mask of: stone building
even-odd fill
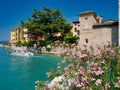
[[[79,36],[80,34],[79,25],[80,27],[79,23],[81,22],[77,21],[74,21],[72,25],[72,27],[73,27],[71,31],[73,34],[74,35]]]
[[[73,34],[79,36],[80,38],[79,43],[78,41],[79,45],[79,46],[83,46],[84,44],[91,45],[96,46],[94,47],[98,46],[103,45],[101,44],[109,42],[113,44],[117,44],[117,46],[119,41],[118,32],[118,21],[114,20],[110,20],[104,21],[103,17],[99,16],[93,11],[86,11],[88,12],[83,12],[79,14],[79,21],[75,21],[73,22],[73,26],[72,30]]]

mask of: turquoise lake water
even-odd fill
[[[48,80],[46,73],[47,72],[49,72],[51,68],[57,68],[58,62],[59,62],[63,59],[57,56],[40,54],[42,55],[36,55],[32,57],[22,57],[14,56],[10,56],[7,50],[8,49],[2,48],[0,48],[0,90],[35,90],[35,81],[39,80],[43,81]]]

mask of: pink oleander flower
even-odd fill
[[[102,90],[105,90],[103,87]]]
[[[64,70],[65,71],[69,68],[67,67],[65,67]]]
[[[103,74],[103,71],[101,70],[97,70],[99,71],[94,71],[95,75],[98,75],[96,76]]]
[[[96,67],[98,67],[98,63],[96,63],[92,64]]]
[[[99,50],[95,51],[93,54],[94,56],[98,56],[101,55],[101,51]]]
[[[96,86],[99,86],[100,85],[102,81],[99,79],[97,79],[95,83]]]
[[[62,67],[60,66],[56,67],[59,69]]]
[[[52,89],[53,87],[54,89],[55,84],[56,86],[55,82],[52,82],[48,84],[48,88]]]
[[[66,52],[69,53],[72,51],[69,49],[68,48]]]
[[[113,55],[115,52],[112,48],[110,51]]]
[[[82,86],[79,82],[76,86],[77,87],[81,87]]]
[[[109,40],[106,44],[107,46],[110,45],[110,41]]]
[[[74,46],[75,49],[79,48],[77,47],[79,46]]]
[[[61,56],[62,56],[63,53],[62,52],[58,52],[58,55]]]
[[[91,69],[88,69],[87,71],[89,74],[92,73]]]
[[[91,81],[95,81],[96,79],[95,78],[91,78]]]
[[[105,85],[105,89],[108,90],[110,87],[109,83],[106,83]]]
[[[106,43],[102,43],[101,47],[102,45],[102,47],[106,47]]]
[[[87,82],[87,77],[82,77],[81,81],[84,83]]]
[[[69,79],[68,80],[68,86],[71,86],[73,83],[74,85],[75,79],[71,78]]]
[[[106,51],[109,52],[111,51],[111,48],[106,48]]]
[[[113,87],[118,88],[120,87],[118,83],[115,83],[115,86]]]
[[[80,84],[79,87],[83,87],[84,85],[84,83],[82,82],[80,83],[78,84]]]
[[[89,64],[91,62],[87,61],[86,64]]]
[[[80,67],[79,71],[78,69],[79,74],[84,75],[83,67]]]
[[[93,48],[93,46],[91,45],[89,45],[89,48]]]
[[[72,59],[73,57],[75,60],[76,56],[77,55],[72,55]]]
[[[80,54],[80,56],[78,57],[83,58],[88,56],[85,54]]]
[[[84,75],[84,73],[81,69],[79,72],[79,74]]]
[[[103,60],[102,59],[101,64],[105,64],[105,60]]]
[[[94,63],[93,61],[92,65],[94,69],[98,67],[98,63]]]
[[[78,81],[74,81],[73,83],[76,87],[77,85],[78,84],[80,83]]]
[[[120,83],[120,77],[117,77],[118,83],[119,85]]]
[[[85,47],[83,47],[82,50],[83,51],[87,50],[87,48]]]

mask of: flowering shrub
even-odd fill
[[[37,81],[36,85],[36,90],[120,90],[120,47],[113,46],[109,44],[110,45],[103,45],[103,46],[96,49],[95,50],[92,46],[88,47],[85,44],[82,49],[77,47],[77,46],[72,49],[67,50],[64,52],[60,54],[60,55],[64,57],[63,61],[60,61],[62,62],[58,64],[58,70],[55,72],[54,73],[52,69],[52,72],[46,73],[49,75],[47,76],[51,78],[51,81],[46,83],[44,82],[39,82]]]

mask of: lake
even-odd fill
[[[57,56],[44,54],[36,55],[35,55],[31,57],[26,57],[14,56],[10,56],[7,49],[3,48],[0,48],[0,90],[35,90],[35,81],[39,80],[44,81],[48,80],[46,73],[47,72],[49,72],[51,68],[57,68],[58,62],[59,62],[63,59]]]

